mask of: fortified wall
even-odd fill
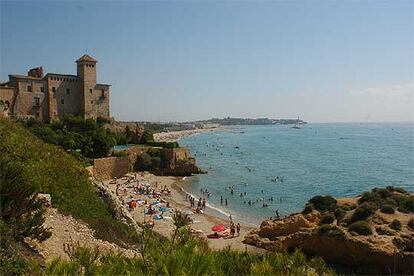
[[[129,160],[127,155],[122,157],[110,157],[104,158],[94,159],[93,170],[93,176],[97,179],[102,181],[107,180],[113,179],[115,177],[119,178],[122,177],[129,172]]]

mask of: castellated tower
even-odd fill
[[[80,82],[81,94],[83,97],[83,104],[82,108],[83,114],[82,114],[85,119],[90,118],[96,118],[97,116],[96,102],[95,101],[96,99],[94,91],[96,87],[97,83],[96,72],[96,68],[97,60],[86,54],[80,58],[76,61],[77,65],[77,75]]]

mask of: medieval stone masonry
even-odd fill
[[[29,70],[27,76],[21,75],[9,75],[9,81],[0,84],[0,115],[15,118],[35,118],[47,122],[52,121],[68,113],[82,116],[84,119],[91,118],[95,119],[99,117],[110,119],[109,101],[110,91],[110,85],[97,83],[96,66],[98,61],[86,54],[76,60],[77,66],[77,75],[50,73],[44,75],[42,67],[34,68]]]

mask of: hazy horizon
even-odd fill
[[[97,59],[98,82],[111,84],[111,116],[123,121],[183,122],[227,117],[258,118],[300,118],[309,122],[414,122],[414,5],[413,1],[387,2],[360,1],[340,2],[106,2],[23,2],[1,1],[0,79],[6,82],[8,74],[26,74],[29,68],[43,66],[46,72],[76,74],[75,60],[86,52]]]

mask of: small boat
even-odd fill
[[[298,125],[300,120],[298,116],[298,118],[296,124],[291,128],[296,129],[301,129]]]

